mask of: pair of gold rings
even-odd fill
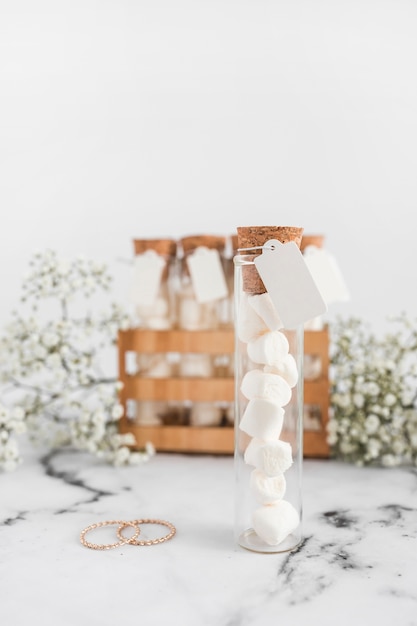
[[[83,545],[88,548],[98,550],[106,550],[119,547],[126,544],[137,546],[147,546],[159,544],[167,541],[173,537],[176,533],[176,529],[174,525],[167,521],[156,519],[139,519],[131,521],[115,520],[99,522],[91,525],[80,532],[80,540]],[[99,544],[88,542],[85,538],[87,533],[95,529],[109,525],[117,525],[117,536],[120,541],[109,544]],[[166,526],[169,530],[168,534],[155,539],[143,540],[138,540],[141,531],[140,526],[144,524],[154,524]],[[127,527],[134,527],[134,533],[129,537],[123,536],[123,530]]]

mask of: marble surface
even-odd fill
[[[80,453],[43,453],[30,447],[25,452],[25,462],[13,473],[0,475],[0,609],[1,623],[10,626],[29,624],[48,626],[139,624],[149,626],[173,623],[192,626],[347,625],[376,625],[417,626],[417,469],[362,469],[332,461],[307,460],[304,464],[304,540],[295,552],[278,555],[252,553],[236,546],[233,537],[233,458],[158,454],[147,464],[133,468],[112,468]],[[110,519],[130,519],[139,517],[167,519],[176,525],[178,533],[170,542],[148,547],[123,546],[109,551],[94,551],[81,546],[78,533],[89,524]],[[89,541],[113,541],[113,529],[100,529],[88,535]]]

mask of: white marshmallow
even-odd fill
[[[249,302],[253,309],[265,323],[269,330],[273,331],[281,329],[284,326],[272,302],[270,295],[267,292],[259,295],[254,295],[249,298]]]
[[[172,369],[171,365],[164,354],[155,354],[137,353],[137,359],[138,373],[143,376],[154,378],[169,378],[172,373]]]
[[[201,308],[199,304],[195,299],[190,297],[191,298],[183,298],[180,300],[179,311],[179,324],[181,328],[189,330],[197,330],[201,329]]]
[[[167,318],[163,318],[154,317],[150,318],[146,321],[146,327],[152,330],[168,330],[172,327],[172,323],[171,319]]]
[[[304,378],[307,380],[311,380],[319,378],[321,374],[322,370],[322,364],[321,359],[319,355],[305,354],[304,357]]]
[[[188,285],[183,288],[179,299],[178,312],[178,321],[179,327],[188,330],[201,330],[215,328],[218,323],[217,311],[218,307],[218,301],[212,301],[203,303],[197,302],[192,285]]]
[[[241,300],[237,318],[237,334],[239,339],[245,343],[257,337],[263,333],[269,331],[266,325],[249,304],[251,298],[244,293]]]
[[[309,330],[313,331],[322,330],[324,327],[324,323],[323,318],[322,316],[318,316],[314,318],[305,322],[304,327],[305,330]]]
[[[285,500],[280,500],[273,504],[262,506],[256,510],[253,515],[253,524],[256,534],[269,545],[278,545],[292,533],[296,529],[300,522],[299,516],[296,510],[292,504]]]
[[[195,402],[192,406],[190,414],[190,424],[193,426],[197,426],[201,427],[206,426],[219,426],[222,418],[222,411],[220,407],[216,406],[211,402]]]
[[[210,377],[213,373],[213,369],[211,357],[209,354],[205,354],[183,353],[179,363],[179,370],[180,376],[187,377]]]
[[[169,378],[171,375],[171,367],[169,363],[164,359],[160,359],[159,362],[153,363],[149,368],[147,372],[147,376],[154,378]]]
[[[244,396],[249,399],[259,398],[273,400],[277,402],[281,406],[285,406],[291,400],[291,389],[288,383],[279,375],[264,372],[258,369],[254,369],[247,372],[243,378],[241,386],[241,390]]]
[[[268,332],[247,343],[247,351],[248,355],[253,362],[269,365],[281,362],[289,353],[289,344],[285,335],[277,330],[272,332]]]
[[[152,401],[137,401],[136,404],[136,413],[135,420],[138,425],[149,426],[157,426],[162,424],[162,419],[158,415],[160,407],[160,403]]]
[[[137,305],[136,312],[140,320],[140,325],[148,328],[159,329],[163,330],[169,328],[172,324],[170,317],[170,307],[168,299],[162,296],[158,296],[152,304],[146,305]]]
[[[250,488],[256,499],[256,500],[262,504],[271,504],[283,498],[286,488],[286,481],[283,473],[274,477],[268,477],[260,470],[256,469],[251,473],[250,480]]]
[[[263,372],[276,374],[282,377],[288,383],[291,388],[297,384],[298,380],[298,372],[296,362],[294,358],[291,354],[287,354],[287,356],[281,361],[275,363],[271,365],[267,365],[263,368]]]
[[[264,441],[253,437],[245,451],[244,458],[245,463],[255,466],[258,469],[263,471],[267,476],[272,477],[277,476],[289,469],[293,463],[291,446],[288,442],[280,441]]]
[[[278,439],[282,429],[284,414],[284,409],[276,402],[272,400],[256,399],[251,399],[248,404],[240,422],[239,428],[252,437],[256,437],[260,439]]]

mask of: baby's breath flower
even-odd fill
[[[45,346],[49,348],[54,346],[59,343],[59,336],[56,334],[52,332],[45,332],[42,338],[42,342]]]
[[[376,382],[372,381],[367,384],[366,389],[367,394],[368,394],[371,396],[377,396],[380,392],[380,388],[378,384]]]
[[[135,441],[132,435],[119,433],[117,424],[123,413],[123,408],[117,398],[122,386],[120,381],[102,377],[100,365],[100,350],[114,348],[114,339],[119,329],[130,327],[129,317],[120,306],[110,305],[108,311],[101,313],[72,311],[73,301],[77,296],[91,296],[99,290],[106,291],[112,280],[105,265],[81,257],[72,261],[60,259],[53,250],[35,253],[30,262],[30,269],[24,277],[22,286],[23,298],[29,308],[29,314],[25,316],[15,312],[0,341],[0,382],[6,389],[12,391],[10,404],[0,401],[0,469],[13,470],[20,461],[16,436],[28,429],[32,440],[55,447],[69,446],[89,452],[106,461],[118,465],[143,463],[152,456],[152,447],[134,451]],[[36,312],[43,299],[56,299],[59,316],[47,322]]]
[[[365,429],[368,434],[373,434],[377,432],[380,425],[380,421],[377,415],[373,414],[368,415],[368,416],[365,421]]]
[[[111,412],[111,417],[116,420],[121,418],[123,416],[124,412],[123,406],[120,404],[116,404],[113,408]]]
[[[365,403],[365,399],[363,395],[359,393],[355,393],[353,397],[353,401],[354,405],[358,408],[362,408],[363,407]]]
[[[398,465],[398,461],[394,455],[392,454],[385,454],[384,456],[383,454],[381,461],[383,466],[386,467],[393,467],[397,465]]]
[[[380,443],[377,439],[373,438],[368,440],[367,445],[367,452],[370,458],[373,459],[378,457],[381,448],[381,444]]]
[[[397,401],[397,399],[394,394],[390,393],[389,393],[385,396],[384,401],[385,405],[389,407],[393,406]]]
[[[331,398],[332,416],[327,431],[327,439],[334,455],[357,464],[373,464],[391,467],[404,463],[417,463],[417,320],[412,322],[403,315],[389,321],[397,326],[395,332],[376,337],[364,322],[355,318],[337,321],[331,329],[331,373],[332,379]]]

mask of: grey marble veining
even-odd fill
[[[24,464],[14,473],[0,475],[0,607],[1,623],[10,626],[23,624],[100,626],[137,623],[149,626],[173,623],[194,626],[350,625],[374,625],[417,626],[417,471],[413,469],[362,469],[336,462],[309,460],[304,462],[304,539],[296,551],[280,555],[251,553],[235,545],[233,537],[233,458],[159,454],[145,465],[134,468],[112,468],[80,453],[43,453],[27,447]],[[111,519],[131,519],[140,517],[167,519],[177,526],[177,535],[167,543],[149,547],[124,546],[104,552],[89,550],[79,543],[79,532],[91,523]],[[114,529],[106,528],[89,535],[91,542],[114,541]]]

